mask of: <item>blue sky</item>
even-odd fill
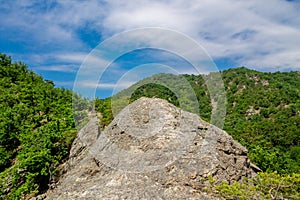
[[[54,80],[55,84],[60,87],[72,88],[78,70],[86,57],[98,44],[116,34],[137,28],[152,27],[160,27],[180,32],[190,37],[203,47],[216,64],[219,70],[240,66],[244,66],[261,71],[281,71],[300,70],[300,1],[270,0],[265,1],[257,0],[246,1],[232,0],[162,0],[158,1],[152,0],[102,1],[98,0],[92,1],[71,0],[47,1],[16,0],[14,1],[1,1],[0,8],[0,52],[8,54],[16,61],[20,60],[29,66],[29,68],[48,79]],[[126,71],[135,66],[150,63],[159,63],[165,65],[182,67],[181,73],[192,73],[189,69],[189,63],[179,57],[163,51],[150,49],[135,51],[122,56],[113,63],[111,69],[117,66],[115,70]],[[109,96],[114,88],[118,77],[105,76],[103,85],[99,83],[97,93],[100,97]],[[133,81],[123,86],[127,88]]]

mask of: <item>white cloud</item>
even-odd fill
[[[75,73],[79,68],[81,64],[84,60],[88,54],[89,53],[79,52],[51,52],[47,53],[26,53],[18,55],[13,55],[12,57],[20,60],[26,64],[31,68],[35,70],[49,71],[66,72]]]
[[[55,84],[61,87],[66,87],[71,88],[74,84],[74,82],[72,81],[56,81]]]
[[[122,81],[122,83],[95,83],[86,81],[84,82],[76,83],[79,84],[81,88],[91,88],[108,89],[115,89],[119,90],[127,88],[137,82],[129,81]]]
[[[293,51],[295,52],[289,51],[291,52],[284,52],[274,53],[270,55],[266,56],[262,55],[259,55],[254,58],[248,57],[250,58],[242,59],[241,58],[240,63],[245,63],[245,66],[251,66],[251,68],[262,71],[277,71],[281,70],[284,71],[295,70],[299,70],[300,68],[300,52],[298,51]],[[291,61],[295,62],[295,64],[291,66]],[[265,67],[265,66],[269,66],[270,67]],[[270,63],[272,63],[271,67]]]
[[[0,33],[9,32],[13,34],[6,34],[7,39],[23,43],[38,51],[32,57],[31,62],[37,62],[44,67],[50,63],[50,58],[54,58],[57,65],[78,64],[84,60],[85,55],[92,49],[87,43],[88,38],[81,38],[77,30],[91,29],[106,38],[116,33],[134,28],[155,27],[174,29],[190,36],[206,49],[209,54],[215,59],[230,58],[234,60],[236,65],[245,65],[255,69],[274,70],[283,70],[288,69],[299,70],[300,34],[300,4],[298,0],[290,2],[283,0],[264,1],[258,0],[247,1],[239,0],[192,0],[188,1],[180,0],[142,0],[138,1],[134,0],[123,1],[119,0],[99,1],[54,1],[41,2],[26,0],[20,0],[1,4],[0,20],[1,24]],[[144,34],[139,37],[150,39],[151,35]],[[164,43],[164,40],[154,40],[158,45]],[[186,44],[180,44],[184,50]],[[181,43],[175,39],[173,43]],[[42,56],[37,56],[41,50]]]
[[[181,31],[194,38],[207,49],[208,53],[215,59],[227,57],[242,57],[243,59],[236,60],[236,65],[251,65],[260,61],[265,69],[277,67],[282,70],[287,66],[292,69],[299,69],[299,61],[293,56],[287,56],[292,59],[278,60],[280,59],[272,60],[277,55],[287,55],[291,50],[300,52],[300,24],[299,3],[281,0],[267,1],[254,1],[212,0],[200,1],[196,0],[186,1],[177,0],[173,1],[139,1],[139,3],[130,0],[122,3],[119,1],[109,1],[109,10],[103,21],[103,25],[108,32],[115,32],[148,26],[165,27]],[[258,68],[255,64],[254,68]]]
[[[73,73],[77,71],[78,67],[73,65],[54,65],[50,66],[40,66],[35,68],[36,70],[47,71],[65,72]]]
[[[59,53],[52,56],[56,58],[56,59],[61,61],[74,63],[81,64],[83,62],[87,55],[86,53],[79,53],[73,52],[75,53]]]
[[[102,83],[97,85],[98,88],[111,89],[115,89],[120,91],[121,90],[129,87],[135,83],[137,82],[130,81],[124,82],[124,81],[121,83],[116,84],[112,84]]]

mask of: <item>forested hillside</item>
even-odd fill
[[[58,166],[67,158],[69,149],[73,140],[77,134],[73,118],[72,109],[72,95],[79,100],[84,101],[70,90],[55,88],[52,81],[45,80],[40,76],[29,70],[26,65],[19,62],[12,63],[11,58],[3,54],[0,54],[0,152],[0,199],[17,199],[24,198],[28,195],[36,194],[45,191],[59,173]]]
[[[252,160],[265,171],[277,171],[281,173],[291,173],[293,172],[300,173],[300,80],[300,72],[287,72],[265,73],[249,70],[245,68],[233,69],[223,72],[223,75],[226,87],[228,101],[227,108],[227,115],[224,129],[229,132],[233,137],[249,148],[249,155]]]
[[[296,173],[300,173],[300,93],[300,72],[287,72],[265,73],[247,69],[248,68],[236,68],[223,71],[222,75],[225,87],[227,99],[226,108],[227,115],[225,121],[224,129],[238,141],[249,149],[249,156],[253,162],[257,164],[263,171],[276,171],[282,174]],[[130,102],[143,96],[150,97],[154,96],[165,99],[177,106],[179,106],[178,100],[175,94],[167,88],[161,85],[151,83],[154,79],[171,80],[174,75],[164,74],[159,74],[152,77],[148,78],[117,94],[113,102],[117,105],[119,101],[126,101],[130,92],[134,90],[130,97]],[[209,92],[205,84],[205,76],[185,75],[181,75],[189,82],[196,94],[199,104],[200,117],[208,122],[211,116],[212,106],[210,100]],[[103,115],[102,126],[105,127],[112,120],[111,103],[111,97],[104,100],[96,100],[96,106]],[[182,94],[188,98],[188,94]],[[178,84],[178,91],[180,89]],[[151,82],[148,84],[144,83]]]

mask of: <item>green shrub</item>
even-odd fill
[[[273,199],[271,200],[280,199],[300,199],[300,174],[280,175],[275,172],[270,173],[259,173],[253,180],[244,179],[240,182],[235,182],[231,184],[223,182],[215,187],[221,197],[228,199]]]

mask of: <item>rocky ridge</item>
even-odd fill
[[[246,155],[248,151],[224,131],[200,119],[197,115],[183,111],[164,100],[156,98],[141,98],[128,106],[119,113],[108,127],[101,134],[97,117],[92,118],[88,124],[80,131],[72,146],[69,159],[65,166],[65,173],[59,181],[56,187],[47,193],[47,199],[219,199],[215,196],[206,194],[205,189],[209,185],[208,176],[212,175],[218,184],[223,181],[231,182],[245,177],[252,178],[259,169],[254,166]]]

